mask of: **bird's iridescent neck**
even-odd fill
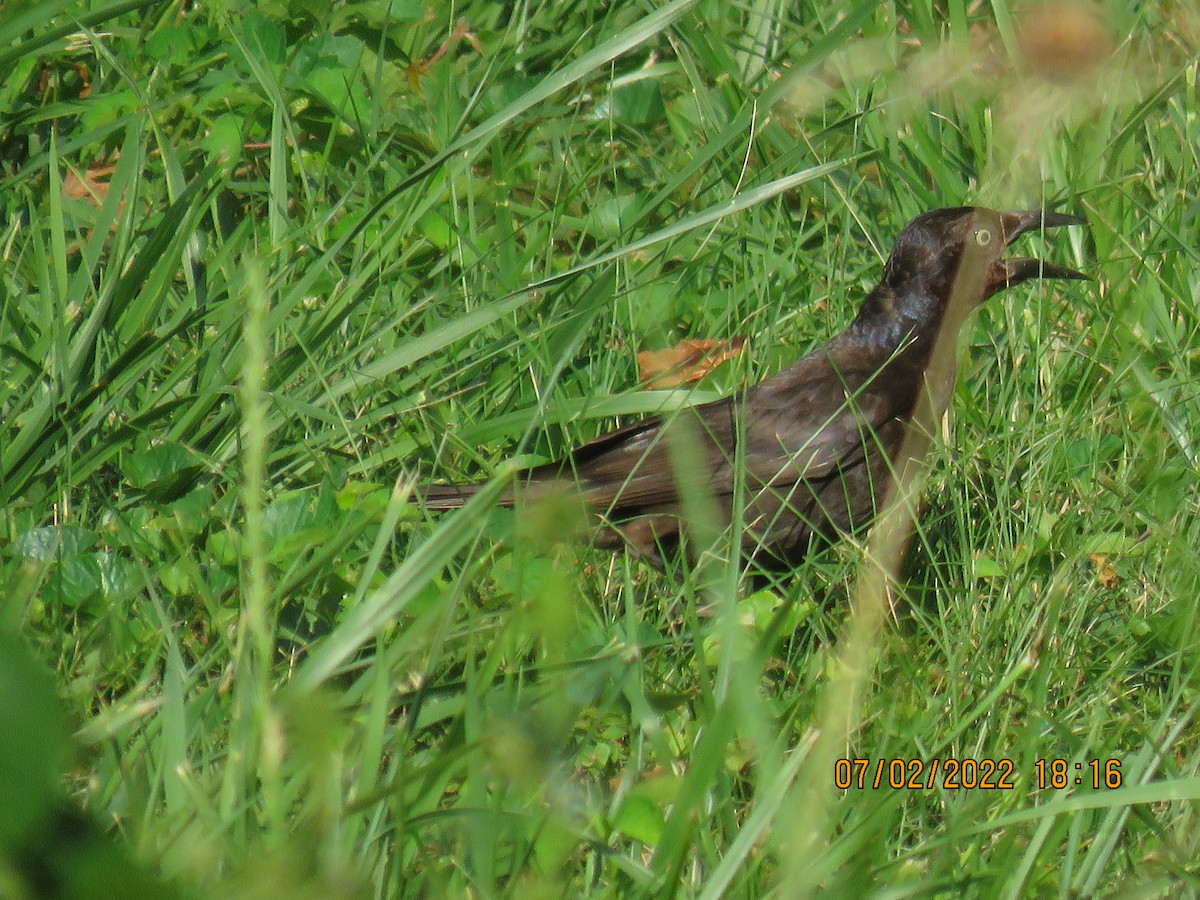
[[[870,352],[889,358],[898,354],[928,356],[932,346],[931,335],[936,335],[944,310],[942,304],[927,292],[918,290],[897,292],[885,284],[880,284],[868,295],[856,317],[846,331],[847,336]]]

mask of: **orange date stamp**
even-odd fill
[[[936,787],[946,790],[1011,790],[1015,788],[1016,767],[1012,759],[979,759],[935,758],[927,760],[898,758],[892,759],[838,758],[834,765],[834,786],[842,790],[889,789],[929,790]]]

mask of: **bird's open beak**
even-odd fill
[[[1021,282],[1036,278],[1079,279],[1089,280],[1085,274],[1068,268],[1033,258],[1018,257],[998,260],[993,278],[994,292]],[[1068,225],[1087,225],[1087,220],[1081,217],[1052,211],[1032,210],[1000,214],[1004,231],[1004,245],[1008,246],[1019,236],[1029,231]]]

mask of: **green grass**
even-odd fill
[[[1200,222],[1196,91],[1200,18],[1186,3],[1108,4],[1103,63],[1076,82],[1037,75],[1067,51],[1040,56],[1009,4],[620,2],[278,5],[63,2],[0,19],[0,198],[0,642],[0,896],[37,897],[32,865],[76,889],[97,871],[166,881],[161,895],[230,896],[1180,896],[1200,887],[1197,598],[1200,594]],[[1036,253],[1093,274],[1095,282],[1030,284],[993,299],[969,325],[952,415],[936,445],[915,535],[893,589],[894,615],[847,657],[851,597],[864,597],[863,541],[839,544],[757,594],[722,557],[673,575],[555,539],[575,526],[573,509],[493,510],[508,464],[542,461],[637,415],[726,393],[776,372],[849,322],[903,223],[924,209],[975,202],[1011,209],[1050,203],[1088,216],[1090,227],[1026,240]],[[1013,790],[835,789],[830,758],[1012,760]],[[687,338],[748,338],[748,353],[687,392],[638,392],[635,352]],[[406,502],[413,480],[492,480],[462,512],[428,517]],[[1038,786],[1038,760],[1121,761],[1119,789]],[[61,794],[93,822],[89,857],[59,831]],[[23,647],[53,673],[68,732]]]

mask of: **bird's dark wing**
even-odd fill
[[[886,422],[906,413],[904,398],[876,383],[878,367],[874,361],[848,354],[833,355],[820,350],[780,374],[757,385],[747,397],[744,433],[746,470],[757,482],[774,485],[789,484],[826,477],[836,468],[860,457]]]
[[[682,410],[667,417],[651,417],[597,438],[559,461],[530,470],[525,477],[529,484],[576,481],[589,505],[613,519],[678,505],[678,477],[671,457],[669,431],[682,431],[700,468],[683,474],[699,487],[725,497],[733,493],[739,442],[744,442],[745,470],[752,480],[764,485],[794,484],[803,479],[821,478],[849,459],[861,457],[872,433],[899,413],[887,391],[864,390],[878,368],[872,363],[855,365],[853,353],[840,362],[825,349],[816,351],[788,369],[750,389],[742,399],[728,398]],[[830,391],[830,385],[843,383],[844,391]]]
[[[668,431],[690,429],[702,447],[710,468],[715,468],[728,452],[720,448],[733,446],[732,400],[724,399],[709,404],[683,409],[668,416],[654,416],[606,434],[576,449],[562,460],[529,470],[526,477],[530,483],[573,481],[578,484],[588,505],[605,514],[619,518],[646,508],[678,503],[674,466],[670,456]]]

